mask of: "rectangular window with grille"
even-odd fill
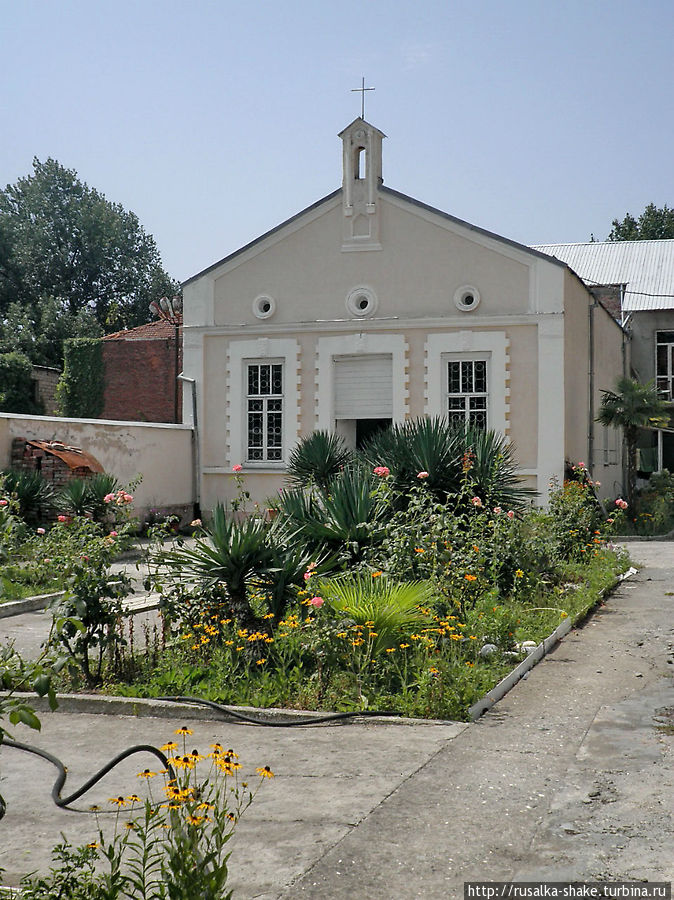
[[[674,400],[674,331],[657,331],[656,336],[656,381],[658,393],[662,399],[669,401]]]
[[[246,394],[247,414],[246,430],[247,462],[281,462],[283,457],[283,362],[252,362],[247,364],[246,373]]]
[[[447,361],[447,373],[446,406],[448,419],[451,423],[465,427],[470,425],[486,429],[488,425],[487,419],[488,401],[488,375],[486,359],[456,359]]]

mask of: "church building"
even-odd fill
[[[420,416],[440,416],[502,432],[513,442],[521,476],[545,503],[550,479],[563,479],[565,462],[588,461],[607,494],[620,492],[622,475],[619,439],[594,422],[603,389],[612,388],[624,368],[623,331],[566,263],[470,224],[383,185],[381,131],[359,116],[342,131],[342,187],[184,283],[184,375],[192,390],[184,390],[184,422],[197,415],[198,471],[201,502],[206,510],[236,494],[232,466],[241,466],[247,490],[261,503],[283,485],[287,460],[298,439],[318,428],[339,432],[351,446],[359,446],[375,429]]]

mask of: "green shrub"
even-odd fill
[[[102,413],[104,401],[104,371],[101,339],[96,338],[69,338],[64,343],[64,370],[57,387],[57,398],[62,415],[77,418],[96,418]]]

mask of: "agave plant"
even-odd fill
[[[375,578],[370,574],[357,573],[319,582],[320,595],[335,611],[359,625],[370,623],[371,633],[375,635],[372,646],[372,656],[397,645],[403,638],[427,625],[430,617],[427,608],[433,601],[434,593],[431,584],[425,581],[403,582],[393,582],[382,576]]]
[[[331,481],[342,470],[353,461],[353,454],[346,446],[341,436],[325,431],[316,431],[300,440],[290,455],[288,466],[289,482],[296,487],[309,487],[315,484],[321,491],[326,492]]]
[[[54,496],[53,487],[38,472],[14,469],[10,469],[3,472],[4,480],[4,490],[15,498],[18,503],[21,518],[29,522],[34,522],[41,518],[45,518],[51,507]]]
[[[502,435],[496,432],[475,428],[465,430],[465,453],[469,455],[467,465],[472,465],[469,474],[476,487],[476,491],[488,506],[500,506],[511,509],[521,509],[536,496],[536,491],[523,486],[517,472],[517,465],[514,454],[514,446]]]

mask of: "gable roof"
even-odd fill
[[[174,339],[177,326],[165,320],[158,319],[131,329],[120,331],[106,335],[101,339],[105,341],[123,340],[128,341],[151,340],[161,340]],[[183,322],[179,322],[177,328],[181,328]]]
[[[660,240],[600,242],[534,245],[534,249],[566,263],[589,285],[626,285],[623,302],[623,311],[629,312],[664,309],[674,309],[674,239]]]
[[[433,214],[441,218],[481,235],[514,248],[530,256],[534,256],[565,268],[569,268],[566,262],[536,248],[522,244],[470,223],[381,184],[378,189],[381,193],[389,195]],[[342,194],[342,188],[339,188],[299,212],[243,246],[182,282],[183,287],[224,265],[300,219],[307,214],[326,204]]]

